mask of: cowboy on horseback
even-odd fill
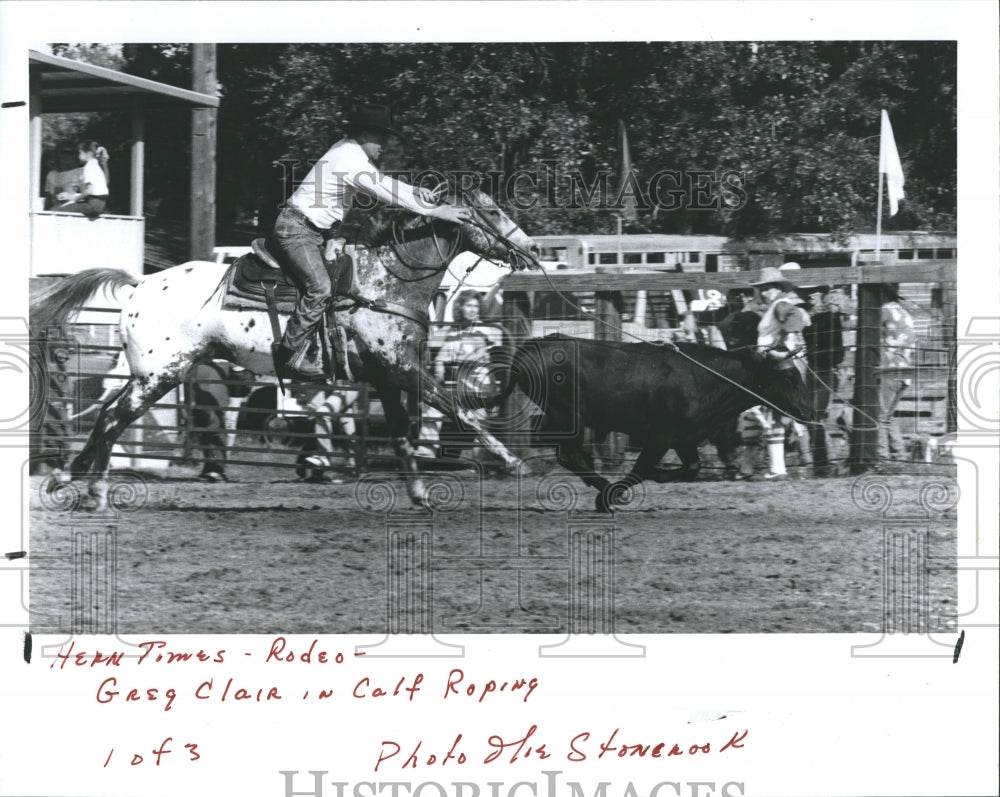
[[[301,292],[280,342],[274,351],[275,365],[279,377],[297,381],[325,381],[326,376],[322,368],[307,359],[306,355],[313,333],[321,323],[339,276],[340,258],[332,257],[332,276],[324,261],[323,251],[327,241],[337,240],[342,248],[341,225],[357,193],[423,216],[458,223],[468,218],[468,211],[452,205],[434,205],[434,193],[380,173],[378,165],[387,136],[399,136],[392,127],[392,110],[386,105],[368,104],[355,107],[344,135],[313,167],[303,182],[289,198],[276,220],[273,235],[281,266]]]

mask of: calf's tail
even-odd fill
[[[522,361],[524,356],[523,351],[512,345],[505,344],[493,347],[490,351],[490,365],[491,371],[499,376],[500,389],[497,394],[482,400],[482,405],[485,409],[489,410],[501,405],[513,392],[517,384],[517,378],[524,366]]]

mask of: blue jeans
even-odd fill
[[[275,223],[273,239],[281,255],[280,260],[283,269],[299,290],[300,294],[295,308],[285,330],[281,344],[297,352],[321,321],[332,292],[331,283],[322,254],[325,236],[318,230],[308,225],[301,217],[287,210],[282,210]]]
[[[832,392],[836,387],[836,372],[832,370],[815,371],[809,370],[806,375],[806,385],[810,394],[814,425],[809,427],[812,456],[814,469],[822,470],[828,466],[828,448],[826,436],[826,422],[828,409],[832,396]]]
[[[878,455],[880,460],[905,459],[905,446],[898,422],[895,415],[902,393],[908,385],[907,381],[888,375],[882,375],[880,379],[880,409],[878,439]]]

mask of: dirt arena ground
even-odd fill
[[[193,479],[196,470],[170,467],[167,475],[118,475],[118,494],[125,511],[97,516],[43,496],[41,476],[30,484],[30,603],[33,633],[68,632],[81,623],[117,623],[119,633],[368,633],[431,628],[438,633],[614,630],[619,633],[877,632],[883,627],[883,595],[901,585],[934,632],[955,628],[956,578],[952,565],[956,544],[954,471],[946,466],[904,465],[898,473],[824,479],[648,485],[629,509],[610,516],[593,512],[593,493],[567,473],[542,461],[525,478],[480,476],[474,469],[430,475],[441,511],[432,514],[409,507],[401,480],[388,475],[327,485],[299,483],[290,470],[234,467],[230,484],[203,484]],[[883,514],[909,541],[885,549]]]

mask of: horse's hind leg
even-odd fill
[[[152,405],[180,383],[181,377],[164,375],[154,380],[130,378],[124,389],[111,401],[103,407],[85,446],[70,465],[70,473],[73,478],[82,478],[89,472],[93,473],[90,488],[98,509],[106,509],[107,478],[113,446],[127,427],[149,410]]]

